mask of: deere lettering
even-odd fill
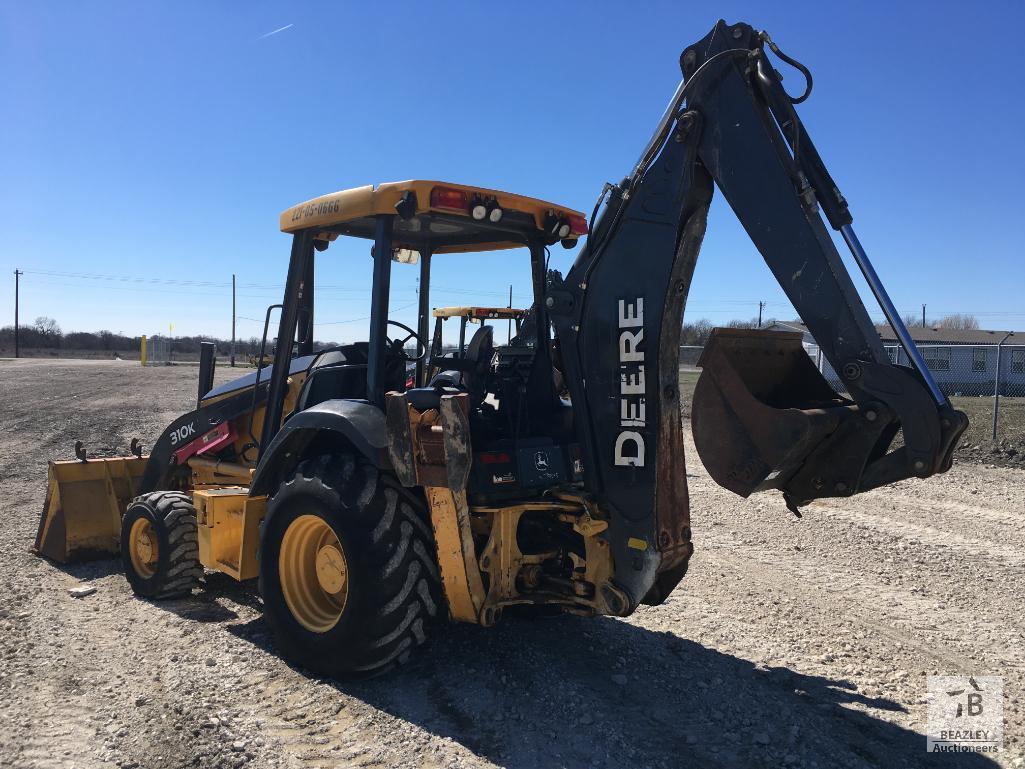
[[[620,428],[643,428],[646,424],[645,381],[645,356],[642,348],[644,332],[643,308],[644,302],[643,297],[639,297],[631,304],[624,300],[618,301],[618,325],[619,329],[618,352],[620,375]],[[615,445],[614,462],[616,466],[645,466],[645,445],[642,432],[632,429],[622,429],[617,437]]]

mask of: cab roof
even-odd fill
[[[587,232],[587,223],[583,214],[567,207],[537,199],[491,189],[430,180],[411,180],[352,188],[324,195],[289,208],[280,215],[280,229],[287,234],[309,229],[317,230],[317,239],[333,242],[339,234],[374,239],[376,216],[394,215],[393,244],[395,248],[428,249],[433,253],[497,250],[524,246],[526,239],[544,235],[546,227],[556,220],[568,224],[571,231],[565,239],[569,245]],[[500,222],[473,219],[469,210],[476,203],[499,207],[502,212]]]

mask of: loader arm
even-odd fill
[[[949,469],[954,442],[968,425],[934,383],[853,233],[848,207],[819,157],[793,105],[771,63],[765,45],[779,52],[767,37],[746,24],[728,25],[720,20],[711,33],[680,56],[684,80],[633,173],[609,191],[608,202],[566,279],[553,279],[546,300],[560,346],[583,456],[587,489],[611,515],[609,535],[617,565],[617,581],[637,600],[660,601],[681,577],[691,548],[678,388],[678,343],[683,312],[715,185],[719,188],[842,382],[847,395],[836,394],[810,362],[797,336],[771,331],[714,334],[702,357],[703,371],[692,403],[695,442],[706,468],[719,484],[743,495],[778,487],[792,510],[818,497],[850,495],[909,477],[924,477]],[[842,233],[916,368],[892,365],[821,216]]]

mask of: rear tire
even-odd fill
[[[165,599],[189,595],[204,572],[199,561],[196,511],[186,494],[175,491],[157,491],[137,497],[130,505],[122,520],[120,550],[127,578],[135,594],[152,599]]]
[[[305,460],[269,499],[260,548],[260,589],[265,605],[265,615],[285,656],[297,664],[330,676],[365,677],[380,675],[407,661],[414,650],[425,642],[431,624],[442,611],[440,576],[435,562],[433,536],[424,506],[366,460],[346,454],[321,456]]]

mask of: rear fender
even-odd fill
[[[388,442],[385,415],[381,409],[366,401],[340,400],[324,401],[289,418],[261,454],[250,488],[250,496],[272,494],[279,483],[286,478],[309,452],[315,442],[327,440],[329,445],[343,445],[363,456],[380,469],[391,470],[391,464],[388,455]]]

